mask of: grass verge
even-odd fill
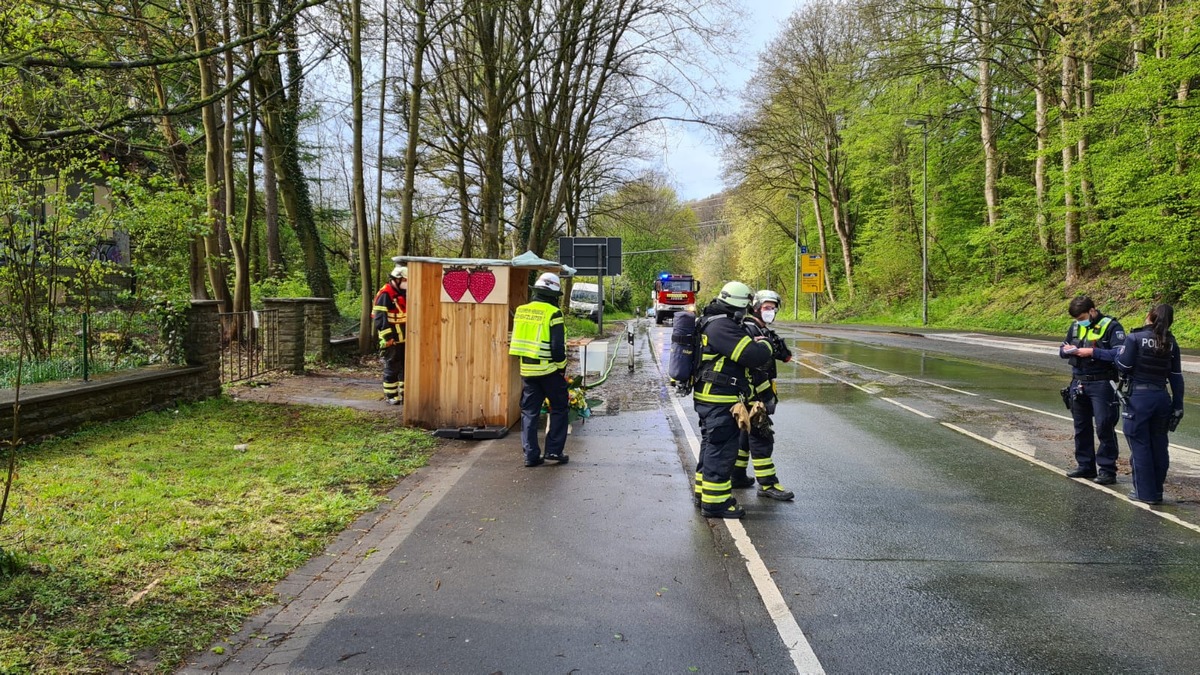
[[[7,521],[0,533],[0,549],[17,560],[16,570],[0,578],[0,673],[172,672],[192,652],[236,631],[245,619],[274,600],[272,585],[317,553],[359,515],[377,506],[397,479],[424,465],[435,442],[420,431],[395,428],[384,420],[347,409],[259,404],[221,398],[94,428],[71,436],[23,449]]]

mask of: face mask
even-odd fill
[[[1091,321],[1090,318],[1081,321],[1077,321],[1078,325],[1082,328],[1087,328],[1091,325]]]
[[[402,290],[407,290],[407,281],[405,280],[400,283],[399,288]]]
[[[762,310],[761,314],[762,318],[765,323],[772,323],[776,315],[776,310]]]

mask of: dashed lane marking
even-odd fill
[[[788,651],[797,672],[823,675],[824,671],[808,640],[792,614],[766,566],[741,522],[736,520],[723,520],[745,562],[746,567],[775,626],[780,637]],[[677,396],[670,396],[676,416],[684,433],[694,459],[698,461],[700,444],[682,407]]]
[[[938,421],[939,424],[978,441],[1018,457],[1060,475],[1066,475],[1062,469],[1033,457],[1026,453],[947,422]],[[1180,518],[1172,514],[1153,509],[1150,505],[1130,499],[1113,490],[1084,479],[1075,479],[1080,483],[1103,492],[1193,531],[1200,532],[1200,526]],[[798,362],[802,365],[827,377],[870,394],[874,392],[804,362]],[[998,399],[989,399],[994,402],[1069,421],[1073,418]],[[937,419],[932,416],[886,397],[880,399],[927,419]],[[1200,454],[1199,450],[1171,443],[1170,447],[1180,450]],[[895,374],[878,369],[862,366],[887,374]],[[974,396],[978,395],[968,392],[960,392]],[[960,391],[949,387],[942,387],[954,391]]]

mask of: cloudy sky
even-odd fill
[[[683,200],[700,199],[723,190],[718,143],[715,138],[698,125],[687,125],[674,123],[667,127],[667,137],[662,145],[661,168],[673,182],[679,196]],[[736,46],[740,56],[724,64],[724,85],[738,96],[756,67],[759,53],[780,31],[785,20],[805,0],[739,0],[747,15],[744,44]],[[729,110],[739,109],[743,103],[740,99],[730,102]]]

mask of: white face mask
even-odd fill
[[[399,284],[399,288],[402,290],[407,290],[407,280],[405,279]]]
[[[765,323],[772,323],[776,315],[776,310],[772,309],[763,309],[761,313],[762,318]]]

